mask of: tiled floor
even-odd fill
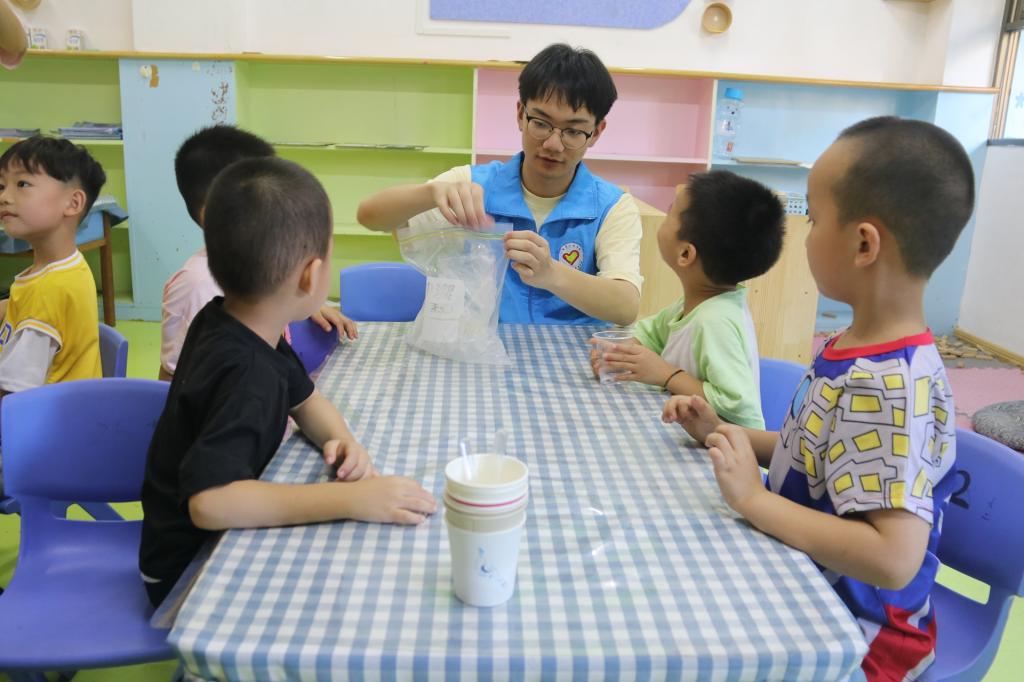
[[[997,366],[965,369],[950,368],[949,374],[958,406],[958,419],[964,418],[983,405],[1008,399],[1024,397],[1024,372],[999,363],[989,363]],[[1024,607],[1018,598],[1004,632],[1001,649],[985,680],[999,682],[1014,682],[1023,678],[1024,656]],[[117,327],[129,339],[130,345],[128,374],[134,377],[155,378],[159,367],[159,325],[155,323],[121,321]],[[132,680],[152,682],[169,680],[176,667],[174,661],[126,668],[86,671],[76,676],[75,681],[89,682]],[[6,585],[13,572],[17,556],[18,526],[16,517],[0,516],[0,585]],[[988,590],[974,581],[944,569],[939,581],[973,598],[984,599]]]

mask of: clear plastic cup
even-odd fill
[[[596,342],[594,346],[600,354],[598,359],[599,365],[598,369],[600,384],[611,384],[616,383],[615,377],[628,371],[623,369],[614,369],[607,366],[603,357],[604,352],[610,352],[613,346],[617,344],[629,343],[634,338],[631,330],[604,330],[592,333],[592,339]]]

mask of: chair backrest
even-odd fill
[[[339,343],[338,331],[334,329],[326,331],[310,319],[306,319],[288,324],[291,339],[290,344],[298,356],[307,372],[312,372],[318,368],[332,351]]]
[[[152,380],[114,378],[76,381],[52,384],[6,396],[0,405],[0,422],[3,432],[4,491],[21,502],[23,515],[29,498],[57,501],[73,500],[79,502],[121,502],[139,500],[147,452],[155,427],[165,404],[169,383]]]
[[[1024,514],[1024,455],[975,432],[958,428],[956,434],[956,463],[959,481],[943,516],[942,529],[937,555],[943,564],[986,583],[995,591],[1024,596],[1024,544],[1020,527]]]
[[[794,362],[769,358],[760,358],[760,391],[761,407],[767,431],[777,431],[781,429],[787,410],[789,410],[806,368]]]
[[[99,341],[103,378],[125,378],[127,370],[128,348],[128,341],[119,331],[103,323],[99,323]]]
[[[370,263],[345,268],[340,271],[340,292],[341,308],[345,315],[356,321],[410,321],[415,319],[424,301],[426,286],[426,277],[410,265],[403,263]]]

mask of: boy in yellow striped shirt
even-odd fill
[[[16,276],[10,290],[10,300],[0,302],[0,396],[46,384],[101,376],[98,331],[98,311],[94,278],[75,242],[77,226],[91,207],[106,179],[102,168],[85,149],[66,140],[36,136],[12,145],[0,158],[0,226],[11,237],[28,241],[33,250],[33,264]]]

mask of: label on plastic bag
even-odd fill
[[[441,277],[428,277],[424,302],[421,310],[422,322],[422,334],[424,339],[440,343],[447,343],[456,341],[458,337],[459,321],[463,314],[465,302],[465,286],[461,280]]]

